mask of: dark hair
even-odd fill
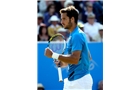
[[[46,12],[49,12],[50,9],[53,5],[55,8],[55,4],[52,3],[48,5]]]
[[[76,25],[77,24],[79,12],[74,6],[69,6],[60,10],[60,13],[67,13],[67,16],[70,18],[74,17],[75,21]]]
[[[46,26],[40,26],[39,31],[39,35],[42,35],[42,32],[43,28],[46,28],[46,35],[48,35],[48,31]]]
[[[45,90],[43,87],[38,87],[38,90],[40,89]]]

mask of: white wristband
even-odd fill
[[[53,52],[52,57],[54,59],[58,59],[59,58],[59,54]]]

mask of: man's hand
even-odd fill
[[[54,62],[58,68],[59,65],[62,66],[62,63],[58,60],[54,60]]]
[[[45,50],[45,56],[50,57],[48,58],[52,58],[53,51],[51,49],[47,48]]]
[[[68,65],[68,64],[58,60],[55,60],[54,62],[58,68],[59,65],[61,68],[69,66]]]

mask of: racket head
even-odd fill
[[[66,46],[66,42],[64,36],[63,35],[58,33],[59,34],[56,34],[49,39],[48,46],[52,51],[59,54],[63,54],[65,50]]]

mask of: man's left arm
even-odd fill
[[[82,46],[83,46],[81,37],[79,35],[75,35],[72,40],[72,54],[68,55],[59,55],[56,53],[54,53],[51,49],[47,48],[45,51],[45,55],[49,57],[50,58],[55,58],[66,63],[71,64],[78,64],[79,60],[81,56]]]

